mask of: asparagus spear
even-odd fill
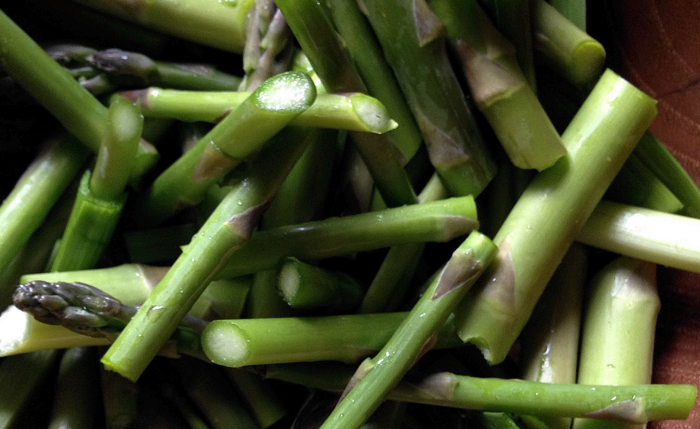
[[[207,190],[216,180],[225,174],[262,146],[266,141],[276,134],[292,120],[312,104],[316,96],[315,88],[309,77],[301,72],[289,72],[271,78],[264,83],[230,114],[207,134],[192,148],[161,174],[139,199],[132,215],[141,226],[155,226],[185,207],[195,205],[202,201]]]
[[[321,427],[357,428],[366,420],[379,405],[387,394],[401,379],[421,355],[431,349],[435,342],[435,332],[442,326],[463,297],[496,255],[498,249],[487,237],[477,232],[473,232],[454,252],[445,266],[441,269],[424,294],[391,338],[375,357],[362,362],[351,379],[339,403]]]
[[[96,400],[98,396],[97,357],[94,349],[77,347],[66,350],[63,354],[60,364],[58,378],[56,382],[56,390],[54,406],[51,412],[52,416],[49,429],[73,428],[78,429],[88,429],[93,427],[97,416]]]
[[[569,247],[627,157],[656,114],[656,102],[608,69],[562,136],[569,153],[551,168],[539,173],[531,182],[494,238],[499,247],[499,255],[489,272],[457,311],[457,321],[460,337],[466,342],[472,342],[479,347],[487,360],[493,364],[502,362],[528,319],[544,287]],[[532,251],[533,242],[538,244],[537,252]]]
[[[581,30],[586,32],[586,2],[578,0],[552,0],[550,3],[557,11]]]
[[[242,53],[245,37],[245,23],[247,15],[253,6],[255,0],[243,0],[232,4],[216,2],[202,2],[194,0],[163,0],[144,2],[135,2],[128,0],[74,0],[80,3],[118,17],[162,32],[221,49],[237,53]]]

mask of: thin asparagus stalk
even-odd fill
[[[143,114],[149,117],[171,118],[183,121],[219,122],[242,103],[251,94],[247,92],[223,92],[183,91],[171,89],[151,88],[142,90],[122,92],[121,95],[133,101],[140,101]],[[291,121],[290,125],[318,128],[328,128],[379,133],[384,133],[394,129],[399,125],[389,115],[384,105],[377,100],[362,93],[350,94],[320,94],[309,108]]]
[[[128,0],[111,1],[107,0],[76,0],[77,2],[118,17],[159,31],[209,46],[237,53],[243,52],[245,37],[245,22],[247,16],[254,4],[254,0],[244,0],[231,4],[215,2],[203,2],[192,0],[180,0],[172,1],[166,0],[133,2]]]
[[[484,412],[477,414],[477,423],[481,429],[520,429],[520,427],[509,414],[498,412]]]
[[[361,302],[364,292],[363,287],[349,275],[341,272],[326,270],[304,263],[295,258],[286,258],[284,262],[280,267],[278,273],[278,288],[285,302],[292,308],[305,309],[324,309],[329,312],[337,314],[343,314],[354,309]]]
[[[250,239],[256,223],[280,187],[285,178],[308,145],[307,131],[288,126],[283,133],[262,148],[247,174],[238,187],[230,192],[204,224],[187,247],[114,343],[103,357],[102,362],[108,368],[135,382],[174,331],[182,318],[209,284],[224,267],[226,261]]]
[[[656,320],[660,307],[660,303],[656,288],[656,268],[655,264],[623,257],[614,261],[602,270],[592,283],[582,336],[581,357],[578,378],[579,384],[595,384],[612,385],[643,384],[651,382],[652,365]],[[641,428],[641,425],[632,425],[621,423],[612,423],[604,425],[597,421],[582,419],[575,419],[573,427],[577,429],[602,427],[611,428]],[[633,422],[639,414],[644,412],[644,405],[633,399],[622,410]],[[608,409],[603,409],[598,412],[604,417]]]
[[[186,207],[196,205],[202,201],[208,188],[229,171],[258,149],[269,139],[314,102],[316,95],[315,87],[308,76],[301,72],[290,72],[270,78],[254,92],[231,113],[156,179],[150,187],[139,199],[132,215],[140,226],[154,226]]]
[[[442,25],[423,0],[395,2],[372,1],[364,3],[364,10],[383,48],[387,60],[392,67],[425,140],[433,164],[452,195],[478,195],[495,174],[495,166],[487,153],[474,120],[465,101],[449,63],[441,35]]]
[[[65,428],[78,429],[88,429],[93,427],[97,417],[97,407],[96,400],[99,394],[97,356],[93,348],[78,348],[67,349],[62,356],[58,375],[55,398],[49,429],[61,429]]]
[[[104,139],[93,172],[87,171],[82,178],[70,218],[51,268],[52,271],[71,271],[94,268],[104,252],[120,219],[128,195],[125,191],[130,172],[128,167],[134,160],[143,125],[143,117],[139,114],[139,109],[126,99],[116,101],[111,105]]]
[[[605,51],[602,45],[562,15],[554,7],[543,0],[533,0],[532,5],[533,48],[547,65],[577,86],[584,88],[590,88],[600,76],[604,69]]]
[[[374,412],[386,395],[401,379],[421,355],[431,349],[434,344],[437,330],[442,326],[460,301],[490,263],[496,256],[498,249],[487,237],[477,232],[473,232],[453,254],[447,263],[397,330],[374,358],[365,360],[358,368],[344,392],[343,397],[326,421],[321,427],[357,428]]]
[[[187,90],[214,91],[235,91],[242,79],[217,70],[209,66],[193,64],[175,64],[156,61],[140,53],[125,51],[121,49],[113,48],[95,52],[85,58],[86,62],[107,75],[109,80],[117,83],[121,80],[136,80],[139,85],[159,86]]]
[[[0,34],[4,41],[0,56],[0,61],[4,70],[36,99],[72,134],[94,153],[99,151],[108,117],[107,108],[88,92],[25,33],[10,20],[4,13],[0,10]],[[138,154],[131,171],[132,180],[136,181],[157,161],[158,153],[150,143],[143,140],[139,142]]]
[[[607,201],[601,201],[579,234],[576,239],[582,243],[617,253],[671,267],[694,272],[700,272],[698,241],[694,239],[700,225],[696,219]]]
[[[257,319],[223,320],[212,321],[202,334],[202,345],[207,355],[214,363],[235,368],[245,366],[295,362],[336,360],[349,363],[356,362],[376,352],[383,347],[406,318],[407,313],[379,313],[374,314],[339,316]],[[438,344],[441,348],[454,346],[459,343],[450,323],[441,325]]]
[[[565,252],[571,244],[629,154],[656,114],[656,102],[608,69],[562,136],[569,153],[551,168],[539,173],[531,182],[494,238],[499,247],[499,255],[487,274],[457,311],[457,324],[461,339],[476,344],[491,364],[501,363],[528,319],[538,299]],[[533,252],[532,243],[538,243],[537,251]]]
[[[4,271],[16,255],[34,232],[42,223],[52,207],[77,174],[88,154],[79,144],[69,137],[61,137],[48,142],[42,151],[15,186],[13,190],[0,207],[0,272]]]
[[[505,412],[529,415],[537,414],[555,417],[583,417],[602,418],[599,410],[606,409],[617,415],[608,417],[639,423],[656,420],[685,419],[693,407],[698,389],[692,385],[648,385],[624,386],[541,383],[516,379],[480,378],[442,372],[430,375],[414,382],[402,381],[387,395],[387,399],[393,400],[496,412]],[[330,391],[341,392],[352,377],[353,369],[345,365],[324,363],[272,365],[264,367],[266,377],[282,380]],[[626,404],[633,401],[645,407],[644,412],[631,417],[622,407],[615,409],[614,404]]]
[[[268,383],[268,381],[255,374],[246,371],[229,368],[223,368],[223,372],[232,384],[255,418],[261,428],[266,428],[271,426],[288,414],[285,406],[278,397],[278,395]]]
[[[334,25],[347,48],[370,94],[378,98],[387,108],[391,117],[402,126],[388,133],[407,162],[411,160],[421,144],[423,139],[397,82],[390,67],[385,60],[382,50],[371,27],[361,12],[358,3],[350,1],[328,1],[327,6]]]
[[[376,212],[337,218],[333,218],[297,225],[292,225],[254,233],[249,242],[237,254],[235,258],[230,258],[217,278],[229,278],[252,273],[276,267],[285,256],[293,256],[301,260],[315,260],[408,243],[432,241],[448,241],[455,237],[469,233],[478,226],[476,219],[476,209],[473,198],[469,196],[416,205],[412,205]]]
[[[574,244],[567,253],[549,283],[522,335],[523,353],[521,375],[522,379],[547,383],[576,383],[576,372],[578,363],[579,335],[588,257],[586,249],[582,245]],[[571,425],[571,418],[550,419],[537,416],[521,416],[528,427],[534,428],[538,426],[532,419],[545,423],[547,427],[554,429],[569,429]]]
[[[296,1],[280,0],[275,3],[284,15],[291,29],[308,58],[314,70],[319,75],[327,91],[340,93],[353,92],[368,92],[342,42],[335,31],[321,4],[311,0]],[[363,160],[381,194],[388,206],[398,206],[416,203],[415,194],[403,167],[400,153],[389,138],[385,136],[366,133],[352,132],[351,136],[355,147]]]
[[[520,168],[534,168],[541,170],[550,166],[567,152],[562,145],[561,139],[525,78],[515,58],[515,47],[501,35],[475,1],[433,0],[431,6],[446,28],[448,36],[455,47],[461,60],[463,71],[471,88],[472,95],[477,105],[489,122],[513,163]]]
[[[60,355],[58,351],[51,350],[31,353],[5,358],[0,364],[0,384],[5,387],[12,387],[0,389],[0,428],[7,429],[14,427],[19,413],[32,392],[41,387],[44,381],[54,367],[53,363],[59,359]]]

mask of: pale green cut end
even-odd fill
[[[294,262],[289,263],[285,263],[279,273],[278,286],[280,292],[283,298],[286,302],[291,303],[295,298],[300,286],[301,279]]]
[[[304,72],[293,71],[277,75],[265,81],[254,93],[257,107],[263,110],[275,112],[286,113],[302,112],[310,107],[316,99],[317,91],[312,79]]]
[[[234,323],[227,321],[214,321],[209,324],[202,334],[201,339],[203,351],[206,355],[213,363],[228,367],[240,367],[245,365],[250,355],[250,341],[246,334]]]
[[[350,100],[355,111],[361,121],[366,125],[368,129],[375,131],[377,133],[384,133],[392,130],[398,127],[398,124],[390,118],[385,106],[373,98],[362,94],[357,94],[350,97]]]
[[[573,52],[569,69],[570,78],[574,84],[585,86],[593,86],[601,75],[605,66],[606,53],[604,47],[598,42],[594,40],[587,40],[579,44]]]

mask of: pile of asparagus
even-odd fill
[[[0,207],[0,306],[8,308],[0,316],[0,427],[360,428],[438,427],[539,428],[640,427],[651,420],[686,419],[696,402],[695,385],[650,385],[656,317],[660,304],[656,288],[656,264],[700,273],[700,189],[648,129],[656,113],[656,102],[605,66],[605,48],[585,32],[585,1],[419,0],[152,0],[30,0],[0,12],[0,57],[8,111],[48,112],[58,123]],[[52,43],[33,26],[47,26],[75,40],[80,35],[96,44]]]

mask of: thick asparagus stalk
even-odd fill
[[[581,355],[578,377],[578,384],[595,384],[612,385],[643,384],[651,382],[651,376],[656,320],[660,307],[660,303],[656,288],[656,265],[649,263],[623,257],[614,261],[602,270],[592,283],[582,336]],[[588,428],[640,428],[641,426],[616,423],[602,425],[601,422],[584,419],[576,419],[573,426],[577,429]],[[642,412],[644,406],[633,400],[628,403],[623,412],[629,416],[632,421]],[[607,410],[603,409],[598,412],[604,417]]]
[[[171,118],[183,121],[219,122],[242,103],[251,94],[247,92],[223,92],[183,91],[171,89],[151,88],[142,90],[122,92],[121,95],[133,101],[140,101],[143,114],[148,117]],[[378,133],[384,133],[394,129],[399,125],[389,115],[384,105],[377,100],[362,93],[350,94],[319,94],[311,106],[291,121],[290,125],[320,128],[327,128]]]
[[[135,2],[128,0],[113,1],[109,0],[75,0],[79,3],[162,32],[207,45],[237,53],[243,52],[245,37],[245,22],[247,16],[254,4],[254,0],[244,0],[231,4],[214,1],[178,0],[139,1]]]
[[[94,349],[77,347],[65,351],[61,359],[56,387],[55,400],[50,424],[48,429],[61,429],[65,428],[86,429],[94,427],[97,412],[96,401],[99,394],[97,356]]]
[[[608,69],[561,138],[569,153],[551,168],[539,173],[531,182],[494,238],[499,247],[499,255],[487,274],[457,311],[457,324],[461,338],[478,346],[488,361],[495,365],[503,360],[528,319],[547,282],[576,236],[656,113],[656,102]],[[533,242],[538,244],[537,253],[532,250]]]
[[[0,32],[5,42],[0,58],[4,70],[36,99],[72,134],[94,153],[99,151],[108,116],[107,108],[81,86],[78,82],[0,10]],[[154,147],[148,142],[140,140],[137,157],[132,167],[131,177],[137,181],[157,160],[158,154]]]
[[[442,326],[463,297],[496,255],[498,249],[485,235],[473,231],[468,238],[454,252],[448,261],[431,283],[427,290],[383,348],[371,359],[366,359],[358,368],[346,389],[343,397],[326,421],[321,427],[357,428],[374,412],[386,395],[401,379],[421,355],[433,347],[437,330]]]
[[[292,119],[311,106],[316,96],[315,87],[308,76],[301,72],[290,72],[270,78],[222,121],[156,179],[146,192],[139,199],[133,213],[134,219],[142,226],[157,225],[185,207],[195,205],[202,201],[206,192],[216,180],[232,169],[260,147],[289,123]]]
[[[475,122],[468,108],[449,63],[441,34],[442,25],[423,0],[394,2],[376,1],[364,3],[364,10],[383,48],[387,60],[392,67],[425,140],[433,164],[452,195],[478,195],[495,174],[495,167],[485,149]]]

